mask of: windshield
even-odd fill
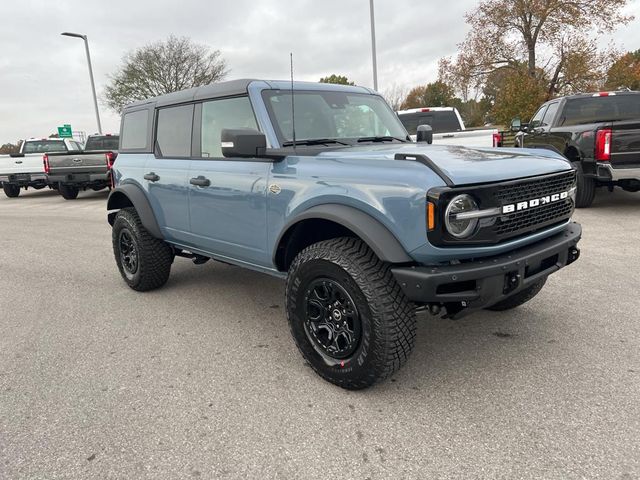
[[[619,120],[634,120],[640,118],[640,95],[636,94],[620,94],[615,95],[592,97],[585,97],[569,99],[567,101],[558,124],[567,126]]]
[[[23,152],[25,154],[36,153],[59,152],[66,152],[67,150],[65,143],[63,141],[55,140],[28,140],[25,144]]]
[[[119,144],[119,136],[114,136],[110,135],[108,136],[92,136],[88,138],[85,148],[85,150],[118,150]]]
[[[322,139],[353,143],[360,139],[369,139],[384,137],[390,141],[395,137],[401,141],[406,140],[407,134],[397,117],[383,99],[377,95],[330,91],[295,91],[295,121],[296,141]],[[262,94],[280,143],[284,145],[293,140],[291,92],[279,90],[264,90]]]

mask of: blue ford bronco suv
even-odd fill
[[[286,309],[290,330],[303,357],[321,377],[346,389],[361,389],[390,376],[405,363],[414,345],[417,309],[455,318],[479,309],[507,310],[525,303],[540,291],[549,275],[578,259],[581,226],[571,222],[575,195],[575,171],[563,156],[548,150],[473,148],[431,145],[429,127],[421,127],[415,144],[384,99],[368,88],[299,82],[239,80],[200,87],[131,104],[123,110],[119,154],[113,168],[115,187],[107,200],[116,263],[127,285],[141,292],[165,285],[175,257],[191,258],[196,265],[212,259],[286,278]]]

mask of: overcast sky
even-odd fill
[[[228,79],[249,78],[283,79],[289,76],[289,51],[294,53],[296,79],[316,81],[321,77],[333,73],[345,75],[360,85],[372,86],[369,0],[128,0],[55,0],[25,0],[18,2],[1,1],[0,9],[3,25],[0,31],[0,144],[28,136],[44,136],[54,132],[59,125],[70,123],[74,129],[92,133],[97,130],[82,40],[59,36],[63,30],[88,34],[98,95],[102,95],[109,73],[117,67],[126,52],[169,35],[186,36],[220,50],[230,69]],[[439,57],[454,55],[467,30],[463,15],[478,4],[472,0],[375,0],[378,56],[379,91],[384,91],[395,84],[409,87],[435,80]],[[640,49],[640,0],[631,0],[626,12],[638,18],[601,42],[604,46],[611,41],[624,50]],[[101,102],[100,109],[104,132],[118,132],[120,119]]]

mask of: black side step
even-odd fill
[[[444,181],[447,186],[452,187],[455,185],[450,178],[426,155],[422,154],[409,154],[397,153],[394,157],[395,160],[399,160],[416,161],[423,164],[429,168],[435,173]]]

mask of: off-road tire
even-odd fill
[[[596,182],[595,178],[583,176],[582,168],[578,165],[577,176],[576,208],[586,208],[591,206],[594,200],[596,193]]]
[[[487,308],[487,310],[496,311],[506,311],[517,307],[527,302],[536,296],[542,289],[546,282],[546,278],[538,281],[521,291]]]
[[[10,198],[15,198],[19,196],[20,192],[20,187],[17,185],[7,183],[3,183],[2,185],[5,195]]]
[[[286,283],[285,296],[289,326],[296,344],[302,355],[315,372],[328,381],[343,388],[355,390],[366,388],[394,374],[407,360],[414,346],[416,331],[415,307],[405,296],[390,270],[390,265],[382,261],[358,238],[342,237],[313,244],[299,253],[290,267]],[[319,279],[328,279],[339,284],[351,297],[359,314],[361,329],[360,339],[357,347],[347,358],[335,359],[320,350],[311,339],[306,327],[307,288]]]
[[[77,187],[66,185],[62,183],[58,183],[58,191],[62,197],[66,200],[72,200],[77,198],[79,193],[79,188]]]
[[[147,291],[161,287],[167,282],[174,257],[171,247],[165,242],[152,236],[144,227],[137,213],[134,208],[126,208],[119,211],[115,218],[112,230],[112,240],[115,259],[122,277],[131,288],[138,291]],[[128,271],[123,262],[121,254],[121,235],[123,231],[127,232],[136,249],[137,257],[137,269],[133,272]]]

